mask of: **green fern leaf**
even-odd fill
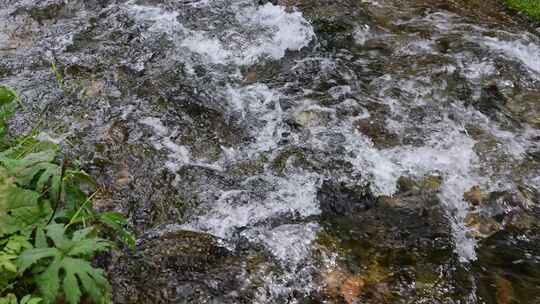
[[[62,253],[56,248],[36,248],[32,249],[26,250],[18,257],[17,261],[19,272],[22,273],[27,269],[42,259],[52,257],[61,256]]]
[[[0,237],[20,231],[26,231],[30,228],[43,223],[44,219],[48,217],[52,211],[47,201],[39,201],[40,195],[36,192],[20,188],[15,185],[11,179],[7,177],[6,171],[0,168]]]
[[[51,248],[36,248],[23,251],[18,260],[19,273],[31,269],[37,274],[35,282],[46,303],[54,303],[60,295],[64,295],[67,302],[71,304],[78,304],[84,291],[96,303],[100,302],[108,293],[110,288],[102,270],[94,268],[85,258],[89,258],[96,253],[108,250],[111,246],[108,242],[92,235],[94,230],[90,228],[75,231],[71,238],[66,235],[65,226],[58,224],[53,224],[46,227],[46,237],[51,240],[55,247]],[[46,268],[32,267],[35,265],[46,265]]]
[[[16,93],[11,89],[5,86],[0,86],[0,105],[8,104],[9,103],[13,102],[16,98]]]
[[[34,297],[30,295],[26,295],[21,299],[20,304],[38,304],[42,302],[42,299],[40,298]]]
[[[106,212],[98,214],[99,221],[101,222],[113,230],[118,236],[122,242],[132,249],[135,248],[136,241],[134,236],[129,230],[125,228],[128,223],[127,219],[121,214],[117,212]]]
[[[18,304],[17,297],[13,294],[9,294],[5,297],[0,298],[0,304]]]
[[[37,304],[41,303],[42,299],[40,298],[34,297],[31,295],[27,295],[22,298],[21,297],[20,303],[18,300],[17,302],[17,297],[13,294],[9,294],[5,297],[1,297],[0,300],[0,304]]]
[[[4,239],[0,241],[0,245],[4,247],[0,251],[0,271],[7,276],[9,275],[5,272],[9,272],[13,274],[17,274],[17,267],[15,263],[16,260],[21,251],[32,248],[32,244],[28,241],[27,237],[20,235],[12,235],[8,238]]]
[[[31,153],[20,159],[14,159],[9,157],[4,154],[0,154],[0,160],[7,170],[9,175],[15,177],[18,184],[24,187],[35,189],[38,193],[43,193],[47,186],[50,186],[49,193],[53,201],[57,201],[59,197],[60,193],[61,174],[62,170],[61,167],[53,163],[55,157],[57,153],[55,150],[47,150],[35,153]],[[37,184],[33,187],[34,182]]]

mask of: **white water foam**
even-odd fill
[[[524,38],[518,39],[511,41],[504,41],[497,38],[488,37],[484,37],[483,44],[491,49],[502,53],[506,55],[519,61],[532,71],[537,72],[535,73],[540,74],[540,46],[539,44]]]
[[[249,229],[267,219],[282,216],[295,216],[306,217],[321,214],[316,197],[319,182],[317,176],[306,174],[295,174],[285,178],[274,176],[255,176],[243,182],[245,189],[223,191],[218,200],[212,203],[208,211],[204,214],[198,217],[195,221],[184,226],[187,229],[203,231],[225,239],[231,238],[237,229]],[[254,184],[264,184],[263,188],[251,189]],[[261,193],[265,196],[260,198]]]
[[[227,99],[233,112],[238,112],[244,120],[248,122],[247,129],[256,141],[244,149],[244,152],[251,156],[257,153],[271,150],[277,147],[277,143],[281,128],[283,128],[285,114],[281,108],[279,103],[280,93],[270,89],[265,84],[256,84],[252,85],[239,87],[229,87],[227,91]]]
[[[237,16],[241,23],[246,22],[255,25],[263,26],[271,30],[270,39],[258,39],[254,46],[250,46],[244,53],[245,58],[240,62],[244,64],[252,63],[256,60],[264,55],[268,55],[273,59],[279,59],[284,56],[286,50],[297,51],[307,46],[314,36],[313,29],[300,12],[287,12],[284,6],[276,6],[268,2],[267,4],[254,10],[247,10]]]
[[[163,9],[159,7],[147,6],[133,4],[134,1],[130,1],[126,3],[129,8],[129,10],[134,16],[137,21],[145,23],[151,23],[149,30],[150,32],[165,33],[170,36],[174,36],[179,31],[184,30],[183,26],[179,23],[178,19],[179,13],[175,12],[170,12]]]
[[[174,133],[164,126],[160,119],[152,117],[148,117],[138,121],[142,124],[151,127],[156,134],[151,140],[156,150],[163,150],[167,151],[169,160],[165,163],[166,168],[175,173],[183,165],[191,163],[191,156],[188,147],[176,144],[173,140]]]
[[[367,41],[373,37],[370,26],[365,24],[356,27],[354,33],[354,38],[356,43],[360,45],[364,45]]]
[[[281,59],[287,50],[297,51],[307,46],[314,36],[314,31],[310,24],[305,20],[300,12],[288,12],[282,7],[268,3],[262,6],[236,6],[236,17],[239,23],[250,30],[246,33],[238,32],[233,28],[221,30],[227,36],[220,40],[215,35],[208,31],[191,31],[185,39],[179,45],[200,55],[208,62],[214,64],[223,64],[234,63],[240,65],[249,65],[262,58],[268,57],[272,59]],[[258,34],[250,33],[257,30]]]
[[[250,239],[259,242],[265,245],[273,255],[291,267],[295,267],[305,260],[311,253],[312,248],[311,247],[316,238],[318,232],[320,228],[318,224],[314,223],[310,223],[306,224],[287,224],[279,226],[269,230],[265,229],[254,229],[243,234]]]

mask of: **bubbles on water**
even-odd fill
[[[462,262],[474,261],[476,242],[465,223],[469,206],[463,199],[463,194],[473,186],[481,185],[489,189],[490,177],[480,174],[490,171],[489,164],[483,164],[474,147],[479,143],[469,135],[464,125],[471,121],[501,141],[507,153],[518,159],[524,155],[529,144],[526,138],[500,128],[478,111],[464,105],[465,100],[454,100],[448,97],[448,76],[460,74],[472,86],[476,99],[484,81],[498,73],[493,59],[485,56],[485,49],[477,54],[461,49],[453,53],[442,52],[439,39],[454,34],[462,34],[463,28],[471,29],[465,38],[488,50],[514,58],[533,72],[540,73],[539,45],[531,39],[502,40],[484,36],[487,29],[467,25],[465,20],[449,13],[434,13],[404,21],[395,21],[396,25],[426,30],[426,38],[414,34],[378,33],[366,24],[356,26],[353,36],[358,45],[365,45],[368,41],[391,39],[393,55],[426,60],[426,68],[420,60],[412,67],[397,64],[400,71],[372,78],[368,84],[358,80],[354,72],[341,66],[338,57],[316,55],[294,62],[289,71],[317,78],[312,86],[303,87],[300,94],[287,94],[286,88],[295,85],[294,81],[286,84],[240,83],[240,68],[266,59],[280,60],[290,51],[297,51],[307,47],[315,37],[314,30],[301,13],[273,4],[258,6],[246,1],[235,1],[229,6],[221,4],[229,2],[204,0],[188,4],[207,13],[208,18],[196,28],[179,13],[134,5],[130,6],[137,19],[148,24],[150,33],[163,33],[173,42],[179,58],[193,65],[204,65],[217,80],[212,85],[213,94],[223,99],[227,119],[241,125],[251,139],[236,147],[223,147],[219,166],[246,160],[275,159],[284,146],[307,148],[311,153],[326,154],[348,163],[361,180],[346,180],[352,183],[368,183],[375,195],[394,195],[397,190],[397,181],[402,175],[419,179],[437,173],[442,179],[439,197],[451,222],[456,251]],[[324,173],[285,167],[283,175],[276,174],[266,162],[262,172],[248,177],[233,189],[216,189],[215,201],[203,201],[198,214],[180,228],[207,232],[232,242],[242,237],[265,248],[287,269],[280,274],[272,273],[264,276],[265,284],[258,294],[258,303],[267,303],[305,285],[302,290],[313,288],[311,275],[295,266],[310,262],[310,252],[320,226],[306,219],[321,214],[316,195]],[[168,152],[167,168],[175,173],[184,164],[203,164],[197,160],[193,160],[188,148],[174,143],[174,132],[168,129],[156,118],[145,118],[140,124],[152,127],[154,148]],[[414,144],[401,142],[385,148],[376,147],[373,139],[358,130],[357,121],[372,116],[386,128],[402,137],[412,129],[421,140]],[[385,106],[390,110],[382,117],[376,117],[378,112],[358,105]],[[420,108],[423,116],[422,121],[412,117],[411,112]],[[426,59],[442,61],[437,66]],[[305,281],[295,282],[303,273]],[[288,136],[285,145],[282,136],[285,132]],[[327,99],[314,97],[318,92]],[[371,63],[368,55],[364,62]],[[226,19],[221,23],[217,17]],[[540,183],[536,178],[531,183]]]
[[[314,223],[309,223],[307,224],[290,224],[282,225],[272,229],[256,229],[243,233],[246,236],[250,239],[264,244],[274,256],[287,265],[293,267],[298,265],[309,257],[311,253],[313,243],[320,228],[318,224]]]
[[[291,219],[308,217],[312,215],[318,215],[320,211],[316,197],[318,181],[317,176],[313,175],[294,174],[286,177],[268,176],[254,176],[244,181],[242,189],[223,191],[215,202],[210,203],[209,209],[194,221],[186,225],[187,228],[207,232],[225,239],[231,239],[237,231],[250,229],[264,223],[267,220],[281,217]]]
[[[355,28],[354,34],[354,38],[357,44],[362,45],[364,45],[373,35],[371,32],[371,27],[368,25],[360,25]]]
[[[168,157],[169,160],[164,165],[172,172],[176,172],[183,165],[191,163],[191,158],[189,150],[185,147],[174,142],[175,132],[171,132],[168,128],[163,125],[159,118],[148,117],[140,120],[141,124],[151,127],[156,134],[156,136],[151,139],[156,150],[163,150],[167,151]]]
[[[281,59],[287,50],[297,51],[308,45],[315,35],[310,24],[305,20],[300,12],[288,12],[284,7],[271,4],[257,6],[247,1],[236,1],[226,5],[227,9],[207,1],[203,3],[199,2],[195,7],[216,14],[216,20],[231,13],[235,17],[219,25],[211,23],[206,27],[190,28],[190,24],[182,24],[183,17],[178,12],[170,12],[158,7],[143,6],[128,3],[130,9],[139,21],[152,23],[148,31],[165,33],[171,41],[177,44],[180,52],[183,48],[199,56],[202,60],[210,64],[233,64],[244,65],[251,64],[262,58]],[[219,4],[224,1],[214,1]]]
[[[531,39],[521,38],[509,41],[493,37],[483,37],[482,43],[489,48],[519,61],[529,69],[539,74],[540,74],[540,46],[538,42],[531,41]]]
[[[176,35],[177,32],[184,30],[183,26],[178,22],[179,13],[174,11],[170,12],[163,9],[159,7],[147,6],[132,4],[135,1],[130,1],[126,4],[129,5],[129,10],[134,16],[137,21],[145,23],[150,23],[148,30],[152,32],[159,33],[164,33],[170,36]]]

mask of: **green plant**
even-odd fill
[[[15,111],[15,105],[14,101],[18,98],[14,91],[9,88],[5,86],[0,86],[0,137],[2,140],[2,145],[6,146],[5,145],[4,141],[5,134],[7,127],[7,120],[12,116]]]
[[[512,9],[522,12],[533,20],[540,21],[540,1],[536,0],[504,0],[505,3]]]
[[[127,221],[121,214],[112,212],[98,213],[92,207],[92,199],[95,193],[89,196],[83,189],[95,189],[95,184],[86,173],[70,166],[66,161],[59,161],[59,149],[56,145],[37,141],[33,136],[29,136],[7,140],[3,131],[0,135],[3,145],[0,151],[0,269],[2,273],[0,280],[0,303],[18,304],[55,303],[59,300],[72,304],[80,303],[85,296],[85,303],[105,303],[109,297],[110,288],[103,270],[92,267],[91,262],[95,255],[108,250],[112,247],[112,243],[98,236],[101,232],[112,231],[128,246],[134,246],[134,236],[126,229]],[[13,105],[17,97],[11,89],[0,86],[0,107]],[[0,127],[5,127],[7,121],[14,111],[4,111],[0,108]],[[17,303],[17,296],[22,298]]]
[[[91,267],[89,260],[95,253],[106,251],[111,246],[108,242],[93,235],[94,227],[74,231],[71,236],[67,236],[66,226],[62,224],[52,224],[42,229],[38,229],[36,233],[34,248],[23,251],[18,258],[19,273],[31,268],[41,295],[45,298],[46,302],[54,303],[60,295],[60,288],[69,304],[79,303],[82,293],[81,287],[92,299],[96,303],[100,302],[110,290],[109,285],[102,270]]]
[[[42,299],[38,297],[34,297],[31,295],[26,295],[22,297],[20,301],[18,301],[16,296],[13,294],[9,294],[5,297],[0,298],[0,304],[38,304],[42,302]]]

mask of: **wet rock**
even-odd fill
[[[357,129],[363,134],[371,139],[375,146],[380,149],[384,149],[394,147],[399,145],[399,139],[397,135],[387,130],[383,121],[371,118],[367,118],[359,120],[356,124]]]
[[[471,205],[476,206],[481,205],[485,198],[485,196],[480,187],[478,186],[473,186],[471,189],[464,193],[463,197],[465,201],[469,202]]]
[[[441,175],[436,173],[427,175],[421,179],[419,181],[410,177],[402,176],[397,180],[398,194],[403,197],[419,195],[424,194],[430,194],[437,193],[442,185],[443,179]]]
[[[417,182],[413,179],[409,177],[404,176],[400,176],[397,182],[398,191],[401,193],[405,193],[410,192],[417,191],[419,190],[419,186]]]
[[[44,21],[54,19],[59,16],[61,12],[66,6],[66,2],[62,0],[46,0],[44,1],[38,1],[37,3],[19,7],[15,14],[27,13],[35,20],[42,24]]]
[[[538,101],[540,98],[540,92],[536,91],[526,92],[516,95],[509,99],[507,107],[517,118],[521,119],[529,124],[534,127],[540,128],[540,105]]]
[[[340,288],[340,292],[343,298],[345,299],[346,303],[351,304],[359,297],[365,284],[364,280],[360,277],[348,277],[342,284]]]
[[[496,303],[499,304],[507,304],[511,303],[513,297],[513,293],[512,286],[511,282],[506,279],[502,276],[500,275],[496,275],[495,284],[496,282]]]
[[[479,100],[475,105],[481,112],[492,117],[496,117],[498,113],[503,111],[505,106],[507,102],[506,96],[503,95],[496,84],[491,84],[482,89],[482,94]]]
[[[538,117],[540,117],[540,107],[537,101],[540,97],[540,93],[536,91],[523,90],[525,91],[520,93],[518,88],[511,88],[505,92],[499,85],[492,83],[482,89],[480,99],[474,105],[477,109],[491,118],[503,123],[506,128],[513,128],[517,126],[521,123],[527,123],[532,126],[538,128]]]
[[[474,275],[477,282],[477,295],[487,303],[493,304],[506,303],[536,303],[540,301],[540,271],[539,262],[540,251],[538,235],[538,230],[531,231],[516,229],[512,229],[508,231],[499,231],[481,242],[478,251],[478,260],[473,263]]]
[[[494,219],[486,215],[478,213],[469,213],[465,220],[465,224],[473,230],[470,233],[472,236],[481,238],[490,236],[491,235],[502,229],[501,224]]]
[[[312,167],[310,163],[306,158],[305,153],[306,152],[299,148],[290,148],[284,150],[279,153],[277,157],[273,161],[273,166],[276,171],[281,175],[286,168],[287,164],[291,164],[296,167],[303,167],[307,168]]]
[[[357,186],[351,188],[342,183],[336,184],[330,181],[324,181],[321,187],[317,194],[318,199],[321,204],[321,209],[324,214],[342,216],[370,208],[374,204],[375,199],[369,191],[363,187]]]
[[[115,290],[115,303],[205,303],[209,302],[230,303],[239,303],[232,291],[237,290],[242,283],[239,259],[233,255],[230,251],[222,246],[216,238],[206,234],[187,231],[170,232],[158,237],[144,240],[137,246],[137,256],[121,256],[111,265],[112,283]]]
[[[318,195],[322,213],[322,225],[326,229],[320,240],[322,247],[338,253],[337,261],[344,269],[329,277],[344,283],[346,275],[338,275],[346,271],[359,275],[363,283],[362,292],[350,299],[364,303],[378,303],[396,300],[391,295],[397,292],[401,298],[405,297],[419,301],[430,301],[443,304],[446,300],[466,297],[467,292],[466,288],[451,292],[443,286],[452,286],[454,280],[466,280],[460,270],[454,268],[456,257],[453,250],[449,223],[436,196],[436,192],[422,191],[420,184],[402,177],[400,184],[403,191],[393,197],[373,197],[367,189],[362,190],[341,184],[324,183]],[[418,288],[432,284],[438,286],[425,289],[430,292],[417,292],[417,288],[408,288],[406,282],[418,282]],[[428,274],[427,269],[439,269],[445,273],[441,276],[440,272]]]
[[[304,128],[319,126],[324,126],[330,121],[333,113],[323,108],[315,107],[310,107],[310,108],[296,112],[292,116],[292,120],[294,124]]]
[[[342,44],[351,43],[352,41],[352,31],[354,27],[351,23],[349,23],[344,20],[336,20],[323,18],[319,18],[314,20],[314,29],[318,36],[322,41],[324,46],[330,49],[338,47]]]
[[[425,176],[421,181],[421,189],[425,192],[431,193],[435,193],[438,192],[441,187],[443,182],[443,178],[441,174],[432,174]]]
[[[456,97],[459,100],[466,102],[471,102],[473,95],[473,91],[468,81],[457,71],[451,75],[448,81],[448,86],[447,90],[449,91],[451,95]]]

